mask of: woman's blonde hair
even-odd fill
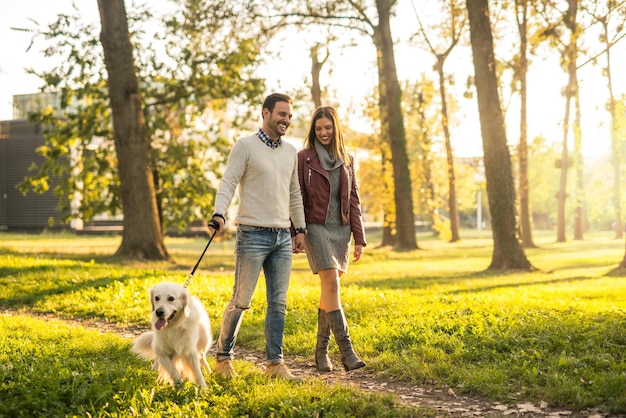
[[[342,160],[346,166],[350,166],[350,159],[345,147],[343,133],[337,112],[332,106],[320,106],[313,113],[309,130],[307,135],[304,140],[303,144],[304,148],[314,148],[314,142],[316,138],[315,131],[315,125],[317,120],[324,118],[331,120],[333,127],[333,134],[330,142],[327,148],[329,152],[334,158]]]

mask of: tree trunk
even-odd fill
[[[567,180],[568,170],[570,165],[568,151],[568,136],[571,101],[571,94],[566,87],[565,113],[564,118],[561,158],[558,162],[558,166],[560,169],[560,181],[559,190],[557,198],[558,199],[557,218],[557,238],[556,242],[561,243],[566,242],[566,233],[565,210],[567,195]]]
[[[527,258],[517,236],[515,209],[515,190],[513,180],[511,159],[507,145],[503,114],[498,93],[498,87],[493,47],[493,41],[489,17],[488,0],[466,0],[470,24],[470,35],[475,73],[475,78],[484,154],[484,163],[494,243],[493,255],[489,269],[517,269],[530,270],[534,269]]]
[[[569,76],[568,80],[567,93],[569,97],[574,99],[575,110],[573,127],[574,147],[573,151],[576,176],[574,211],[574,239],[579,240],[583,239],[583,206],[584,200],[582,170],[583,165],[582,146],[581,118],[580,111],[580,98],[578,81],[577,76],[577,58],[578,52],[577,41],[579,34],[579,28],[577,22],[577,14],[578,0],[568,0],[568,8],[564,17],[564,23],[570,32],[570,38],[567,47],[566,57],[567,61],[567,68]]]
[[[424,177],[424,181],[426,185],[423,198],[426,202],[427,212],[432,230],[437,236],[439,233],[435,227],[438,221],[435,200],[435,189],[432,172],[432,139],[427,125],[426,106],[423,93],[420,93],[418,102],[417,111],[419,115],[419,125],[420,131],[423,135],[421,139],[422,147]]]
[[[527,125],[527,73],[528,69],[527,52],[527,46],[528,42],[527,37],[528,0],[517,0],[516,5],[518,20],[518,29],[520,36],[520,66],[519,70],[520,86],[521,113],[520,118],[520,140],[518,149],[519,169],[520,220],[522,243],[525,248],[536,248],[532,236],[531,216],[529,196],[528,166]]]
[[[451,144],[449,125],[449,117],[447,103],[446,83],[444,69],[444,64],[446,59],[459,41],[462,32],[466,22],[459,4],[454,1],[446,1],[442,8],[449,12],[449,18],[442,17],[446,22],[440,22],[437,26],[441,28],[442,35],[438,36],[445,41],[450,41],[449,46],[439,51],[430,40],[422,24],[416,10],[416,15],[420,30],[428,46],[436,60],[435,67],[438,75],[441,104],[441,108],[442,128],[444,135],[448,180],[448,208],[450,231],[451,235],[450,242],[456,242],[460,240],[460,236],[459,231],[460,227],[458,209],[458,204],[456,194],[456,182],[453,151]],[[438,45],[442,40],[437,40]],[[433,218],[433,226],[436,222]]]
[[[328,57],[328,55],[324,60],[320,61],[318,55],[319,49],[319,45],[315,45],[310,49],[311,65],[311,69],[312,81],[311,92],[314,105],[316,109],[322,105],[321,94],[320,80],[320,76],[321,70]]]
[[[459,226],[458,205],[456,195],[456,183],[454,167],[454,161],[450,137],[448,119],[444,70],[443,72],[444,57],[438,57],[437,68],[439,79],[440,93],[442,108],[442,125],[444,134],[447,164],[448,181],[449,187],[448,200],[451,234],[450,242],[456,242],[460,241]]]
[[[100,38],[103,48],[108,77],[108,84],[113,120],[114,137],[121,187],[121,196],[124,219],[123,224],[124,228],[122,242],[115,254],[140,259],[165,259],[169,257],[165,247],[157,210],[156,196],[149,158],[150,146],[146,131],[138,82],[136,77],[125,6],[123,0],[98,0],[102,28]]]
[[[613,168],[613,200],[615,221],[615,238],[620,240],[623,236],[624,228],[622,220],[621,199],[621,172],[620,168],[621,154],[616,109],[616,101],[613,89],[611,66],[610,44],[608,34],[608,29],[605,22],[603,22],[606,44],[607,67],[606,65],[607,84],[609,95],[609,109],[611,120],[610,124],[611,130],[612,157],[611,161]]]
[[[163,230],[164,224],[163,213],[163,195],[160,191],[160,184],[159,173],[158,169],[154,163],[153,165],[152,175],[153,177],[153,182],[155,189],[156,193],[155,198],[156,196],[157,211],[159,223],[161,230]]]
[[[580,104],[580,98],[577,79],[575,74],[576,80],[575,107],[574,130],[574,156],[576,180],[575,197],[574,240],[583,240],[585,214],[584,209],[584,192],[583,171],[584,161],[583,163],[582,142],[581,115]]]
[[[417,243],[413,207],[411,181],[409,168],[404,125],[401,103],[401,92],[398,80],[390,26],[390,12],[391,6],[389,0],[376,0],[379,20],[379,24],[374,30],[374,40],[376,47],[378,59],[380,105],[382,126],[382,134],[390,145],[394,184],[394,197],[396,208],[396,225],[397,237],[396,248],[400,250],[410,250],[418,248]]]
[[[381,176],[383,189],[382,202],[383,216],[382,237],[381,246],[386,247],[391,247],[395,246],[397,241],[395,215],[395,205],[391,197],[393,188],[391,182],[388,182],[389,176],[387,168],[390,164],[388,153],[384,144],[381,146]]]

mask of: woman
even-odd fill
[[[357,184],[354,174],[353,158],[346,152],[343,135],[336,110],[329,106],[322,106],[315,110],[307,136],[304,141],[304,149],[298,153],[298,168],[300,185],[303,198],[307,231],[305,236],[306,252],[309,264],[313,273],[320,275],[321,291],[318,314],[318,330],[315,357],[316,368],[320,371],[328,372],[334,370],[328,354],[331,329],[341,352],[341,359],[345,370],[354,370],[366,365],[354,352],[340,298],[340,277],[347,271],[349,262],[350,238],[354,235],[354,262],[358,261],[366,244]]]

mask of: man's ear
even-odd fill
[[[270,113],[270,112],[267,108],[263,108],[262,111],[262,115],[263,119],[267,119],[269,117]]]

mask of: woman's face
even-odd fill
[[[322,145],[327,146],[332,142],[334,130],[332,120],[325,117],[321,117],[315,121],[315,132],[316,138]]]

